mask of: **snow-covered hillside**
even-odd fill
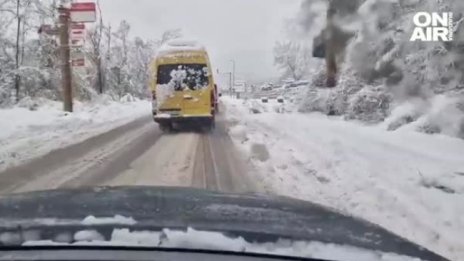
[[[381,126],[366,126],[317,113],[305,114],[286,114],[276,113],[271,110],[256,114],[250,112],[249,103],[227,97],[222,97],[228,120],[231,124],[230,134],[242,153],[249,158],[254,169],[251,173],[259,180],[266,190],[323,204],[353,215],[361,217],[375,223],[441,254],[453,260],[460,260],[464,255],[464,244],[461,239],[464,234],[464,141],[439,134],[427,135],[406,129],[390,132]]]
[[[313,72],[305,76],[313,81],[300,106],[300,111],[305,112],[318,111],[328,114],[342,115],[345,119],[358,120],[369,123],[378,123],[386,120],[392,125],[388,128],[393,131],[405,125],[423,133],[442,133],[456,137],[464,138],[464,51],[462,47],[464,43],[464,2],[460,0],[437,1],[432,0],[357,0],[350,1],[334,0],[331,5],[336,11],[334,22],[340,32],[353,35],[345,45],[338,46],[339,76],[337,88],[329,89],[315,87],[324,87],[325,63],[316,63],[315,58],[295,66],[313,68]],[[304,0],[301,5],[300,12],[296,14],[288,30],[291,41],[304,45],[312,46],[312,40],[325,28],[326,11],[328,7],[327,0]],[[454,38],[452,42],[409,42],[414,28],[413,17],[417,11],[438,12],[453,12],[454,20]],[[398,116],[398,111],[402,111],[402,115]]]
[[[31,159],[45,154],[55,149],[79,142],[144,116],[149,116],[151,111],[151,104],[147,101],[134,99],[130,96],[123,97],[122,101],[113,101],[107,96],[103,96],[95,102],[79,103],[75,104],[75,113],[62,112],[62,103],[42,99],[36,100],[23,100],[15,107],[0,110],[0,171],[19,164]]]

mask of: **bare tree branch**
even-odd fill
[[[13,11],[8,9],[0,9],[0,12],[8,12],[14,15],[15,15],[17,14]]]

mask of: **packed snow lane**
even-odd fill
[[[125,169],[119,170],[119,174],[112,180],[107,183],[107,185],[115,186],[130,185],[145,185],[180,186],[189,186],[191,182],[191,175],[193,167],[195,152],[198,142],[198,135],[191,133],[178,133],[174,134],[165,134],[161,136],[157,142],[144,153],[140,155]]]
[[[257,190],[247,176],[246,168],[234,150],[234,146],[226,131],[223,120],[219,119],[215,130],[210,133],[184,132],[176,132],[162,135],[154,145],[130,163],[127,169],[123,170],[111,180],[104,184],[112,186],[133,185],[172,186],[189,186],[227,192],[253,192]]]
[[[226,105],[228,119],[233,125],[230,130],[230,134],[242,153],[249,156],[254,166],[257,182],[262,183],[266,190],[323,204],[365,219],[378,224],[412,241],[422,245],[453,260],[461,260],[464,255],[464,244],[462,238],[464,228],[464,140],[440,135],[428,135],[410,131],[389,132],[378,126],[367,126],[317,114],[279,114],[274,112],[253,114],[244,101],[224,97],[223,101]]]

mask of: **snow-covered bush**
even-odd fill
[[[389,112],[389,108],[391,101],[391,96],[384,89],[380,87],[374,88],[365,87],[359,92],[358,92],[350,99],[348,108],[346,114],[345,118],[350,119],[359,120],[364,122],[373,123],[377,123],[383,121],[388,116]]]
[[[37,100],[34,100],[30,97],[25,97],[18,102],[17,106],[22,108],[26,108],[32,111],[37,110],[40,104],[39,103]]]
[[[129,93],[120,98],[120,101],[123,102],[127,103],[129,102],[133,102],[137,100],[137,99],[130,94]]]
[[[116,96],[108,94],[103,94],[95,97],[91,102],[95,104],[99,104],[106,105],[110,104],[110,103],[118,100]]]
[[[329,89],[319,89],[311,87],[310,87],[307,92],[299,107],[298,111],[301,112],[321,112],[327,114],[329,114],[330,109],[329,102],[329,97],[330,97],[333,90]]]
[[[441,94],[443,95],[437,95],[430,99],[424,99],[418,98],[411,100],[407,100],[400,104],[396,104],[390,116],[385,121],[385,125],[388,130],[395,130],[403,128],[406,128],[430,134],[439,133],[457,137],[464,138],[464,111],[460,106],[464,94],[458,94],[453,96]]]
[[[461,98],[462,101],[462,97],[450,97],[443,95],[438,95],[433,98],[430,102],[428,109],[421,118],[418,119],[416,124],[418,131],[430,132],[431,129],[435,133],[442,133],[447,135],[460,137],[464,138],[463,126],[464,122],[464,112],[458,108],[458,103]]]
[[[12,105],[15,101],[14,94],[12,89],[11,86],[13,86],[13,79],[9,77],[2,77],[0,74],[0,107],[7,107]]]
[[[24,108],[33,111],[35,111],[42,107],[53,106],[58,102],[56,102],[46,98],[40,97],[31,97],[27,96],[23,98],[15,105],[21,108]]]
[[[417,98],[417,99],[408,100],[400,104],[392,104],[393,108],[389,116],[385,121],[384,125],[386,126],[387,130],[391,130],[391,131],[399,129],[403,126],[413,122],[417,120],[421,116],[421,112],[424,111],[427,106],[426,102],[422,99]]]

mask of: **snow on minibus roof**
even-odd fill
[[[197,41],[193,40],[178,39],[169,41],[161,46],[157,51],[157,57],[181,51],[206,51],[206,48],[201,44]]]

